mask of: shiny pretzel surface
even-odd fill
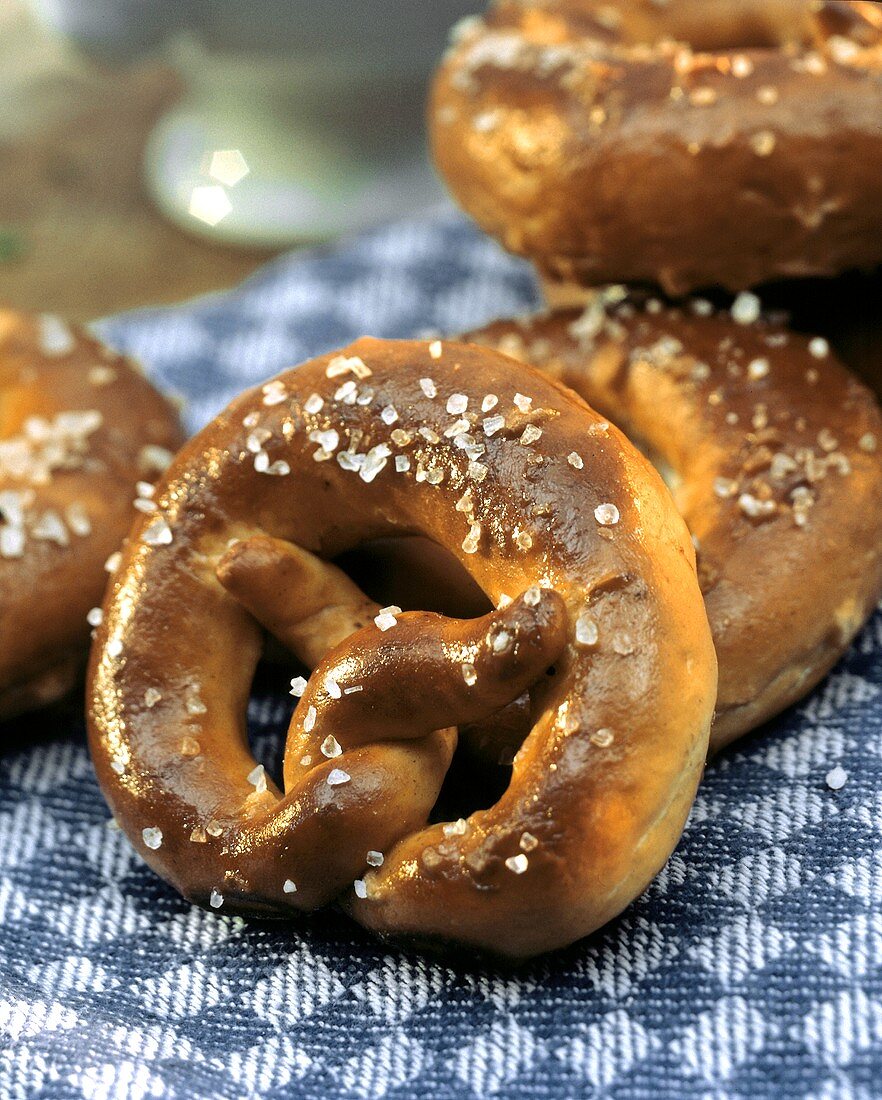
[[[877,3],[797,0],[669,0],[498,0],[485,15],[462,24],[436,81],[430,115],[435,159],[461,206],[510,250],[531,258],[550,281],[594,286],[609,282],[652,283],[675,295],[718,284],[736,292],[773,279],[835,274],[882,263],[882,10]]]
[[[189,898],[223,911],[282,916],[340,899],[356,920],[385,937],[483,950],[518,960],[570,942],[619,913],[659,869],[679,837],[704,761],[716,687],[716,663],[688,533],[657,473],[617,430],[561,386],[491,350],[441,342],[391,343],[366,339],[245,393],[180,452],[156,494],[157,510],[134,529],[108,594],[91,664],[89,691],[90,742],[101,785],[119,822],[150,865]],[[455,556],[498,610],[464,621],[374,605],[330,561],[369,539],[420,534]],[[509,787],[494,805],[453,822],[430,819],[462,725],[490,716],[530,689],[532,727],[514,762]],[[291,689],[302,694],[290,722],[282,791],[252,758],[244,729],[247,700],[265,627],[313,671]]]
[[[176,412],[131,363],[79,329],[52,315],[33,316],[0,309],[0,633],[0,717],[5,718],[54,702],[70,692],[84,666],[90,631],[87,615],[101,601],[107,579],[104,562],[118,549],[139,506],[151,508],[152,483],[169,462],[182,437]]]
[[[675,306],[615,286],[596,294],[588,308],[499,322],[469,336],[535,366],[576,391],[638,441],[663,472],[698,547],[699,573],[720,665],[720,690],[711,744],[716,750],[746,733],[807,694],[841,657],[882,596],[882,417],[874,396],[840,364],[826,339],[799,335],[762,315],[760,298],[743,294],[727,312],[700,298]]]

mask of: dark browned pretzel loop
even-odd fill
[[[824,338],[801,336],[763,318],[760,299],[749,293],[737,298],[730,312],[717,310],[701,298],[674,307],[615,287],[597,293],[585,311],[562,311],[519,321],[502,321],[467,337],[509,353],[572,388],[639,442],[663,472],[698,547],[699,573],[720,665],[719,699],[710,745],[718,750],[808,693],[842,655],[882,595],[882,417],[872,394],[842,367]]]
[[[739,291],[772,279],[834,274],[882,262],[882,15],[879,4],[799,0],[669,0],[497,0],[486,17],[463,24],[436,80],[431,115],[435,158],[461,206],[509,249],[532,259],[550,281],[594,285],[615,282],[659,284],[675,296],[713,284]]]
[[[135,527],[108,596],[89,675],[90,740],[99,778],[117,818],[147,862],[189,898],[225,911],[282,916],[342,897],[354,918],[383,936],[464,945],[519,959],[573,941],[620,912],[660,868],[679,836],[701,772],[716,689],[716,663],[687,530],[654,470],[621,434],[558,384],[488,349],[436,343],[387,343],[368,339],[287,373],[239,399],[179,453],[157,494],[158,512]],[[499,609],[474,621],[376,607],[330,560],[369,539],[423,535],[454,555]],[[427,824],[456,744],[456,728],[494,713],[530,688],[533,726],[514,762],[511,784],[496,804],[463,820]],[[261,624],[313,670],[290,724],[281,793],[249,753],[245,729],[246,703],[261,648]]]
[[[90,628],[86,615],[101,601],[107,578],[104,562],[117,550],[136,513],[132,505],[151,508],[152,481],[165,468],[182,439],[176,413],[130,362],[55,316],[28,316],[0,309],[0,638],[0,719],[57,701],[71,689],[84,668]]]

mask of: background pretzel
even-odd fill
[[[281,915],[327,902],[347,887],[346,904],[357,920],[383,935],[464,945],[519,959],[573,941],[618,913],[662,865],[679,835],[701,772],[716,689],[715,660],[686,529],[654,471],[620,434],[557,384],[484,348],[365,340],[340,353],[314,361],[243,396],[180,452],[158,494],[159,513],[135,528],[108,596],[90,668],[89,738],[100,781],[115,814],[143,857],[190,899],[235,912]],[[452,552],[500,610],[468,623],[374,607],[327,560],[371,538],[421,534]],[[512,784],[495,805],[461,820],[426,825],[455,745],[454,725],[477,719],[520,695],[532,683],[536,721],[514,764]],[[295,711],[286,748],[284,796],[248,754],[244,710],[261,643],[258,619],[314,670]],[[371,615],[366,626],[325,652]]]
[[[491,345],[539,368],[574,389],[636,440],[662,470],[698,546],[699,573],[720,665],[719,699],[710,745],[717,750],[805,695],[841,656],[882,595],[882,418],[873,396],[837,362],[825,339],[801,337],[761,318],[759,299],[743,295],[729,312],[717,312],[703,299],[672,307],[618,288],[599,293],[585,312],[561,312],[515,322],[500,322],[466,338]]]
[[[674,296],[715,284],[737,291],[771,279],[833,274],[882,262],[882,13],[878,4],[787,0],[741,0],[710,4],[702,0],[497,0],[486,17],[465,23],[437,77],[431,113],[434,158],[463,209],[510,250],[531,258],[551,281],[595,285],[611,282],[653,282]]]
[[[151,484],[182,440],[176,413],[130,362],[54,316],[33,317],[0,310],[0,645],[0,719],[54,701],[69,691],[83,667],[90,629],[86,614],[101,601],[106,583],[105,561],[118,547],[132,522],[138,483],[142,483],[139,505],[151,509]]]

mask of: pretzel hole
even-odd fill
[[[494,611],[492,603],[450,553],[425,538],[382,539],[357,546],[330,564],[291,543],[261,534],[232,543],[218,565],[219,582],[292,654],[285,663],[290,674],[294,657],[305,663],[296,696],[316,691],[309,734],[324,707],[359,706],[332,701],[343,698],[339,689],[326,700],[323,686],[316,688],[308,673],[369,624],[388,630],[396,624],[395,616],[386,628],[380,622],[392,605],[461,622],[456,631]],[[513,695],[485,680],[483,691],[494,690],[499,701],[495,710],[471,703],[465,708],[460,729],[460,742],[436,806],[435,818],[464,817],[497,801],[509,783],[513,758],[533,723],[531,692],[543,679],[542,652],[550,665],[563,643],[560,612],[548,608],[550,633],[517,643],[528,647],[521,654],[529,663],[530,677],[519,674],[520,693]],[[443,678],[434,685],[449,700],[467,693],[475,681],[468,681],[467,669],[478,678],[478,665],[462,665],[442,690]],[[361,720],[407,723],[398,707],[371,703]],[[264,753],[252,739],[253,753],[274,780],[278,772],[276,741]],[[290,780],[296,759],[289,742],[283,768],[285,778]],[[432,710],[440,729],[456,724]]]
[[[477,618],[492,610],[492,603],[470,575],[450,552],[424,536],[371,540],[334,560],[371,598],[381,605],[395,604],[406,610],[428,610],[458,618]],[[461,729],[456,749],[437,803],[430,817],[431,821],[453,820],[490,807],[505,793],[512,775],[512,761],[532,724],[529,698],[525,697],[484,722]],[[554,677],[555,669],[552,665],[543,675],[547,678]]]
[[[381,606],[398,605],[404,610],[424,610],[460,618],[480,617],[492,610],[492,602],[453,555],[433,541],[421,536],[371,540],[342,555],[334,561],[362,590]]]

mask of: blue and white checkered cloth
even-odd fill
[[[192,908],[148,871],[109,822],[85,749],[81,718],[29,718],[4,733],[0,760],[0,1097],[58,1098],[392,1098],[565,1097],[870,1100],[882,1094],[882,618],[878,613],[840,667],[808,701],[710,766],[677,853],[645,894],[598,936],[514,973],[443,963],[386,949],[335,914],[321,914],[288,926],[252,924]],[[335,250],[279,260],[238,290],[181,306],[120,317],[102,325],[106,337],[143,360],[157,381],[189,398],[189,427],[197,428],[243,388],[291,364],[367,332],[388,337],[461,329],[532,306],[538,295],[528,270],[446,211],[432,219],[382,230]],[[290,700],[261,681],[249,712],[258,753],[270,754],[285,728]],[[837,764],[849,774],[842,790],[830,790],[824,777]]]

